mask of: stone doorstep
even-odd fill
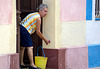
[[[88,47],[86,46],[82,46],[84,47],[69,48],[59,49],[46,49],[44,48],[45,55],[48,57],[47,68],[63,69],[88,69]]]

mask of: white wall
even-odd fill
[[[92,8],[93,6],[92,11],[92,21],[87,21],[86,24],[86,35],[87,45],[96,44],[100,44],[100,21],[95,21],[95,0],[93,0],[93,3]]]

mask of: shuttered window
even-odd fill
[[[99,0],[95,0],[95,16],[96,18],[100,18],[100,1]]]

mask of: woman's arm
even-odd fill
[[[40,30],[41,28],[41,18],[39,16],[36,20],[36,32],[38,36],[42,39],[43,39],[47,46],[48,44],[49,42],[50,44],[50,40],[47,40],[43,35]]]

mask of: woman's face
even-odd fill
[[[42,9],[44,10],[39,10],[40,15],[41,17],[45,17],[47,15],[48,9],[46,8]]]

